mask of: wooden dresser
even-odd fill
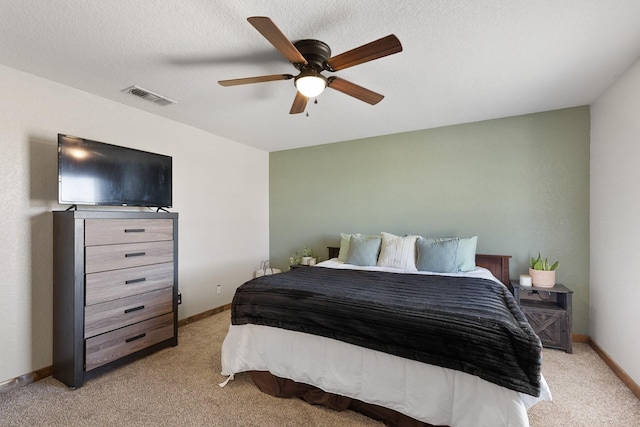
[[[53,251],[54,269],[53,298],[53,376],[70,387],[80,387],[89,378],[163,348],[177,345],[177,309],[178,287],[177,273],[178,247],[178,213],[103,211],[55,211],[53,215],[54,241]]]

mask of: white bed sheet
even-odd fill
[[[321,267],[339,269],[347,269],[373,271],[381,271],[408,274],[435,275],[447,276],[468,277],[482,278],[500,282],[488,269],[481,267],[477,267],[473,270],[465,272],[447,273],[436,273],[428,271],[411,271],[390,267],[368,266],[358,266],[344,263],[336,258],[333,258],[316,264],[315,267]]]
[[[222,347],[222,374],[227,376],[251,370],[268,371],[277,376],[312,385],[327,391],[393,409],[414,418],[431,424],[455,427],[501,426],[510,427],[529,427],[527,409],[541,401],[551,400],[551,394],[545,379],[541,378],[541,393],[538,398],[502,387],[465,373],[419,362],[360,347],[328,338],[271,327],[249,324],[245,325],[231,325]],[[495,279],[487,269],[478,268],[472,272],[453,274]],[[333,259],[317,265],[332,268],[356,268]],[[364,267],[363,269],[381,269],[378,267]],[[383,269],[388,272],[397,269]],[[430,274],[422,272],[412,274]]]

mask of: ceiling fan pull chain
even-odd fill
[[[317,97],[314,101],[314,105],[315,103],[317,106],[318,102]],[[306,117],[309,117],[309,113],[307,109],[306,113]]]

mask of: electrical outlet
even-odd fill
[[[182,294],[180,293],[178,293],[177,303],[178,305],[182,304]]]
[[[216,292],[216,294],[220,295],[221,294],[222,286],[223,285],[217,285]]]

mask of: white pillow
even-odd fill
[[[338,260],[343,262],[346,261],[349,249],[349,243],[351,235],[352,234],[345,233],[341,233],[341,239]]]
[[[381,234],[382,238],[380,254],[378,258],[377,266],[384,267],[390,267],[402,269],[410,271],[417,271],[416,264],[416,241],[418,236],[397,236],[393,234],[382,232]]]

